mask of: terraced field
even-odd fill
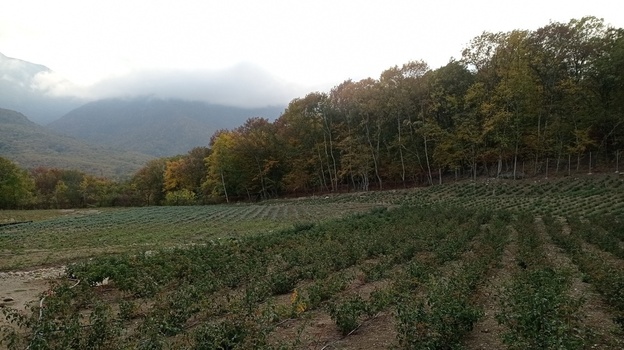
[[[75,261],[67,266],[67,274],[30,306],[30,311],[2,308],[14,323],[4,327],[4,346],[11,349],[122,349],[385,349],[624,349],[624,187],[618,174],[587,177],[536,181],[492,181],[456,183],[422,189],[346,194],[327,197],[270,202],[263,206],[144,208],[111,211],[80,217],[65,217],[0,228],[3,242],[15,242],[22,250],[68,248],[71,241],[78,242],[93,259]],[[98,238],[115,247],[132,246],[112,254],[101,254]],[[88,225],[89,220],[99,220],[95,228]],[[163,212],[176,213],[163,218]]]

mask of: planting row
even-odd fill
[[[336,295],[353,283],[355,270],[364,272],[367,280],[383,278],[387,271],[411,267],[412,271],[427,270],[416,263],[426,261],[428,266],[438,266],[457,259],[482,230],[481,225],[490,221],[490,215],[470,211],[432,210],[403,208],[390,211],[378,211],[320,225],[302,224],[292,229],[203,246],[169,250],[148,254],[105,257],[70,266],[67,273],[81,282],[71,289],[72,282],[61,283],[47,299],[40,319],[38,305],[34,305],[31,318],[22,318],[14,313],[27,335],[17,332],[9,334],[7,344],[16,348],[28,346],[32,349],[61,348],[90,348],[97,344],[101,348],[158,348],[167,344],[177,347],[229,348],[235,343],[242,347],[269,346],[270,336],[278,323],[320,309],[330,312],[343,332],[351,331],[348,313],[371,313],[387,307],[383,293],[378,293],[376,307],[359,308],[357,298],[344,300]],[[281,295],[289,295],[292,300],[287,305],[271,302]],[[104,279],[113,283],[105,287],[93,287]],[[432,260],[421,260],[429,255]]]
[[[289,206],[281,205],[252,205],[130,208],[105,211],[87,215],[59,217],[52,219],[0,227],[0,244],[6,251],[0,262],[0,269],[12,266],[12,257],[27,250],[45,250],[54,255],[45,264],[53,263],[57,260],[63,261],[63,256],[57,256],[58,252],[68,248],[73,251],[89,248],[112,248],[118,251],[129,251],[148,246],[154,248],[193,244],[205,244],[213,239],[225,237],[236,237],[250,233],[267,232],[286,228],[298,223],[309,222],[317,222],[368,210],[374,206],[367,204],[355,204],[346,206],[337,204]]]

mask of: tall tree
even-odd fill
[[[41,207],[56,207],[63,208],[74,207],[72,208],[83,207],[85,204],[83,194],[81,190],[81,184],[86,174],[76,170],[52,168],[45,168],[41,167],[33,170],[31,174],[35,184],[37,199]]]
[[[326,140],[324,140],[324,118],[327,95],[319,92],[307,94],[303,99],[294,99],[275,123],[277,132],[284,148],[282,149],[283,157],[288,160],[284,165],[284,174],[283,181],[285,190],[292,192],[308,191],[315,188],[329,190],[333,175],[331,171],[333,165],[331,159],[324,155]]]
[[[0,157],[0,209],[18,209],[30,204],[32,201],[34,185],[32,180],[26,171],[20,168],[10,160]]]
[[[172,192],[184,190],[190,192],[196,198],[200,197],[202,187],[207,171],[205,159],[210,155],[210,149],[206,147],[195,147],[185,155],[171,159],[166,162],[166,166],[164,178],[164,187],[166,192]]]
[[[228,203],[231,196],[251,197],[249,192],[252,185],[253,174],[250,168],[250,164],[242,158],[243,154],[237,152],[240,135],[232,131],[221,130],[213,135],[210,143],[211,149],[211,153],[206,159],[207,170],[206,179],[203,185],[206,192],[218,197],[222,196]]]
[[[131,181],[132,186],[136,189],[137,193],[141,199],[143,205],[157,205],[161,204],[165,197],[164,188],[164,177],[167,159],[165,158],[158,158],[150,161],[142,168],[137,171],[132,178]]]

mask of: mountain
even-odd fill
[[[75,97],[68,97],[54,96],[49,90],[52,84],[62,84],[64,81],[54,80],[54,72],[45,66],[13,58],[8,57],[0,53],[0,98],[0,108],[18,110],[27,115],[36,123],[44,124],[58,118],[85,102]]]
[[[93,175],[115,178],[127,177],[136,171],[152,158],[148,155],[117,150],[110,147],[94,146],[67,136],[61,135],[35,123],[22,114],[11,110],[0,109],[0,155],[15,162],[21,167],[29,169],[41,166],[80,170]]]
[[[106,145],[159,157],[183,154],[198,146],[207,146],[213,133],[220,129],[229,129],[241,126],[249,117],[264,117],[272,120],[277,118],[285,107],[244,108],[211,104],[205,102],[155,98],[149,95],[131,98],[117,98],[94,101],[81,106],[48,125],[51,129],[94,144]]]

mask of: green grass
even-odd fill
[[[231,205],[113,209],[83,213],[30,213],[33,223],[0,227],[1,269],[68,262],[68,272],[81,282],[63,280],[46,299],[42,319],[35,304],[21,331],[14,334],[17,349],[62,348],[70,343],[76,348],[176,348],[253,348],[282,349],[325,346],[355,338],[350,334],[395,334],[394,346],[413,349],[460,348],[476,323],[485,315],[483,301],[493,296],[482,291],[500,269],[511,278],[505,284],[491,287],[504,298],[493,315],[509,332],[496,334],[500,340],[521,347],[582,347],[590,343],[576,337],[582,299],[569,298],[572,274],[559,268],[546,258],[545,237],[550,236],[603,296],[619,317],[622,309],[622,273],[612,270],[622,258],[613,254],[608,265],[581,249],[585,240],[606,251],[622,252],[611,247],[624,239],[623,204],[619,177],[607,175],[573,179],[463,182],[417,189],[347,194],[292,200],[276,200],[260,205]],[[321,323],[324,330],[313,335],[323,343],[302,343],[298,335]],[[572,233],[565,236],[555,218],[563,215],[572,218]],[[535,225],[536,214],[544,218],[546,233],[540,233]],[[387,328],[365,327],[379,318]],[[108,287],[94,286],[105,278],[112,280]],[[607,340],[621,345],[619,332]],[[515,228],[517,239],[511,239],[510,226]],[[504,254],[513,265],[501,264]],[[517,253],[505,248],[516,243]]]
[[[205,243],[214,239],[277,231],[299,223],[324,221],[379,206],[427,206],[439,204],[486,210],[505,210],[559,216],[624,218],[624,193],[619,187],[624,180],[620,175],[609,174],[544,180],[480,180],[476,182],[466,181],[415,189],[343,194],[293,200],[273,200],[263,205],[227,205],[179,207],[113,208],[68,211],[50,210],[20,211],[0,211],[0,222],[19,221],[35,221],[27,224],[0,227],[0,270],[63,263],[80,258],[109,253],[146,250]]]
[[[2,213],[9,219],[16,221],[34,221],[21,224],[0,227],[0,270],[64,263],[75,259],[102,254],[159,249],[169,247],[180,247],[208,243],[215,239],[238,238],[251,234],[268,233],[291,227],[298,224],[323,221],[371,209],[373,205],[365,204],[339,205],[334,203],[329,205],[308,204],[295,206],[273,205],[225,205],[178,207],[152,207],[75,211],[17,211]]]

